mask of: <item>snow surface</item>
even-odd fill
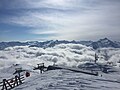
[[[113,77],[113,75],[103,75],[103,77],[97,76],[93,76],[80,73],[75,73],[70,71],[64,70],[55,70],[53,71],[49,71],[39,75],[33,76],[27,80],[26,80],[24,84],[20,86],[15,88],[15,90],[22,90],[20,89],[28,90],[120,90],[120,82],[117,81],[119,80],[115,78],[120,76]]]
[[[15,68],[20,67],[21,67],[26,70],[30,71],[31,75],[30,77],[25,79],[24,84],[21,85],[13,89],[16,90],[120,90],[120,48],[101,48],[97,50],[92,49],[94,48],[78,44],[60,44],[50,48],[44,48],[46,49],[36,47],[22,46],[9,47],[5,49],[0,51],[0,80],[1,82],[3,78],[8,78],[13,77],[13,73],[15,72]],[[79,73],[74,72],[66,70],[55,70],[44,72],[43,74],[39,74],[39,71],[33,71],[33,67],[37,65],[39,63],[45,63],[45,66],[56,64],[59,65],[71,67],[79,67],[79,66],[89,62],[94,64],[94,57],[96,51],[100,59],[96,62],[99,64],[109,64],[115,72],[111,72],[106,74],[102,72],[98,71],[99,72],[99,76],[95,76]]]
[[[23,84],[19,86],[14,88],[13,90],[120,90],[120,73],[119,69],[115,68],[117,69],[117,72],[109,73],[108,74],[102,73],[99,72],[99,76],[88,75],[86,74],[73,72],[68,70],[55,70],[47,71],[40,75],[38,71],[33,71],[31,68],[31,66],[21,65],[16,65],[18,66],[13,66],[6,68],[0,70],[0,72],[4,73],[4,76],[1,77],[6,77],[6,75],[11,74],[11,76],[14,69],[14,68],[18,67],[22,67],[22,68],[30,71],[31,76],[26,78],[25,76],[25,80]],[[6,72],[7,71],[9,72]]]

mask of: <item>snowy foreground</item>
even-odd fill
[[[28,90],[32,89],[30,90],[109,90],[107,89],[112,90],[120,90],[120,81],[119,83],[117,82],[120,76],[107,75],[103,75],[103,77],[99,77],[87,75],[79,73],[76,73],[64,70],[56,70],[54,71],[50,71],[43,74],[42,75],[38,75],[34,76],[25,82],[25,84],[16,88],[15,90],[19,90],[21,89]]]
[[[98,50],[94,50],[93,48],[78,44],[61,44],[55,46],[51,48],[44,48],[46,49],[36,47],[22,46],[9,47],[4,49],[5,50],[0,51],[0,80],[1,82],[3,78],[9,79],[8,78],[14,77],[13,73],[15,72],[15,68],[22,67],[22,69],[27,70],[30,72],[31,76],[27,78],[25,78],[24,84],[14,88],[13,90],[120,90],[120,49],[118,48],[102,48]],[[109,64],[111,68],[111,72],[107,73],[104,73],[99,70],[97,66],[96,65],[94,69],[99,73],[99,76],[88,75],[86,74],[73,72],[68,70],[55,70],[47,71],[40,75],[38,70],[34,71],[33,68],[39,63],[45,63],[45,66],[53,65],[55,62],[55,64],[69,67],[79,68],[82,66],[88,65],[84,63],[94,63],[94,60],[95,52],[97,52],[100,59],[96,62],[100,65],[105,65]]]
[[[14,88],[13,90],[120,90],[120,72],[116,67],[116,72],[107,73],[107,74],[100,72],[99,71],[99,76],[88,75],[86,74],[73,72],[68,70],[55,70],[47,71],[40,75],[38,71],[33,71],[31,67],[32,66],[18,65],[18,66],[14,66],[8,67],[5,68],[0,70],[1,73],[0,78],[8,77],[13,76],[12,73],[13,71],[14,73],[14,69],[18,67],[23,67],[23,69],[29,70],[31,75],[30,77],[25,77],[25,80],[23,84],[19,86]]]

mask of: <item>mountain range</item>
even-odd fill
[[[22,46],[37,47],[43,47],[41,48],[54,47],[55,45],[62,44],[70,44],[68,43],[76,44],[80,44],[93,47],[95,49],[107,47],[120,48],[120,42],[113,41],[108,39],[109,38],[105,38],[101,39],[97,41],[78,41],[72,40],[74,41],[60,40],[62,41],[57,40],[53,41],[55,40],[51,40],[42,42],[36,41],[22,42],[14,42],[16,41],[12,42],[0,42],[0,50],[3,50],[8,47],[18,46]]]

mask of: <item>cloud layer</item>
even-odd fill
[[[9,47],[4,50],[0,51],[0,67],[3,67],[8,66],[12,64],[25,64],[29,65],[36,66],[36,64],[41,63],[45,63],[46,66],[55,64],[59,65],[63,65],[73,67],[77,67],[82,64],[87,62],[91,62],[94,63],[95,52],[91,47],[83,46],[85,45],[75,44],[60,44],[50,48],[46,48],[46,49],[35,47],[21,46]],[[102,63],[106,64],[108,62],[112,62],[113,65],[117,65],[119,68],[120,64],[120,58],[119,60],[120,55],[120,49],[110,48],[103,48],[101,49],[100,49],[98,53],[97,53],[99,57],[98,63]]]
[[[7,64],[20,63],[22,64],[25,63],[29,65],[37,65],[35,64],[44,62],[47,65],[53,65],[55,63],[59,65],[76,66],[86,61],[94,61],[94,50],[93,52],[92,48],[77,44],[61,44],[59,45],[58,45],[52,48],[46,48],[46,49],[34,47],[22,46],[18,46],[6,48],[4,51],[0,51],[0,58],[1,64],[0,66],[6,66]]]

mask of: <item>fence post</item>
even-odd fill
[[[20,76],[19,74],[18,78],[20,85],[22,82],[20,78]]]
[[[16,74],[15,78],[15,82],[17,85],[18,87],[18,76]]]
[[[11,86],[10,84],[6,79],[7,84],[11,87],[9,88],[12,88],[12,84]]]
[[[2,90],[4,90],[4,88],[7,90],[8,90],[5,82],[6,80],[7,79],[3,79],[3,86]]]

